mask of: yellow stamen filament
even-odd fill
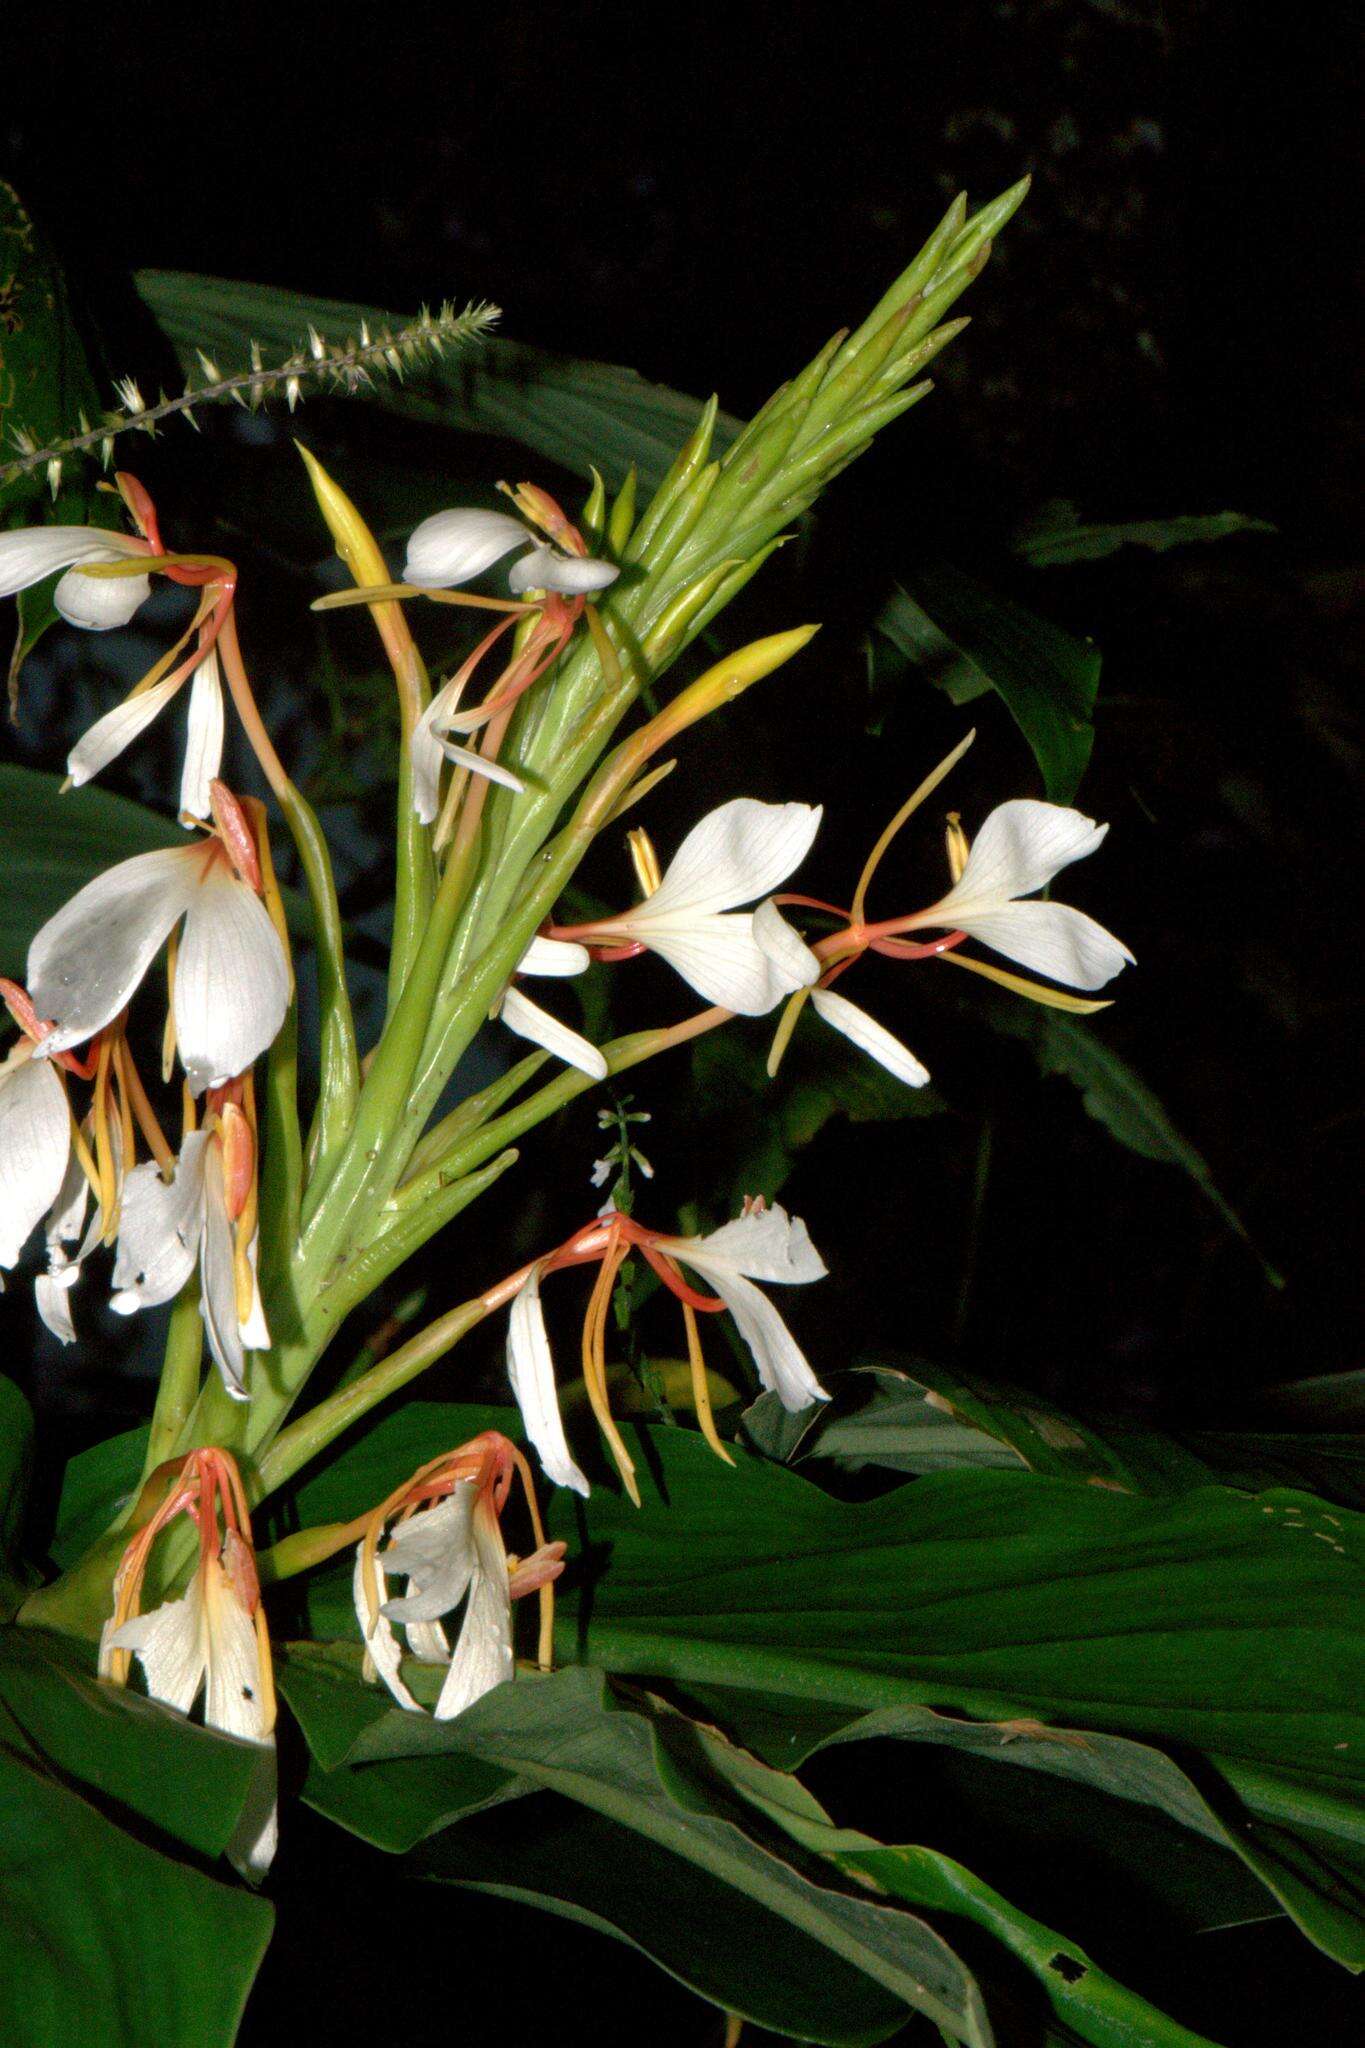
[[[634,1465],[611,1415],[608,1402],[605,1363],[605,1328],[616,1276],[626,1255],[624,1247],[616,1247],[604,1258],[589,1301],[582,1332],[582,1371],[588,1398],[629,1497],[637,1507],[641,1505]]]
[[[121,1083],[144,1141],[166,1180],[170,1179],[174,1170],[175,1158],[144,1089],[125,1041],[120,1038],[117,1055]],[[130,1146],[128,1156],[132,1156]]]
[[[974,728],[918,786],[898,811],[877,840],[865,864],[853,897],[850,920],[855,926],[862,923],[867,891],[880,863],[896,836],[914,812],[953,769],[974,741]]]
[[[656,892],[661,883],[661,870],[657,854],[649,835],[643,827],[632,829],[627,836],[627,843],[642,897],[648,898]]]
[[[691,1373],[693,1397],[698,1423],[705,1440],[718,1457],[731,1466],[736,1462],[719,1438],[713,1417],[705,1363],[698,1330],[696,1314],[691,1304],[684,1301],[681,1305],[683,1314]]]
[[[800,988],[792,995],[785,1006],[768,1055],[767,1072],[770,1078],[775,1077],[810,993],[809,988]]]
[[[96,1162],[91,1153],[82,1131],[73,1114],[71,1120],[71,1143],[79,1164],[94,1197],[98,1202],[100,1193],[100,1176]]]
[[[1112,1006],[1112,999],[1090,1000],[1052,989],[1029,978],[969,957],[953,950],[936,957],[988,979],[1043,1006],[1079,1015],[1090,1015]]]
[[[118,1180],[110,1129],[109,1073],[111,1056],[110,1040],[107,1034],[101,1038],[92,1108],[92,1121],[98,1177],[98,1200],[103,1219],[102,1241],[108,1245],[116,1237],[118,1222]]]
[[[554,1581],[549,1579],[538,1590],[539,1622],[537,1661],[539,1668],[546,1671],[553,1670]],[[523,1454],[512,1445],[512,1457],[522,1485],[537,1550],[543,1548],[546,1540],[529,1466]]]
[[[162,1083],[169,1083],[174,1067],[177,1046],[174,1013],[174,996],[179,937],[178,928],[172,931],[168,940],[167,959],[168,1007],[163,1036],[162,1053]]]
[[[946,850],[951,879],[954,885],[959,881],[965,869],[970,850],[970,843],[961,825],[959,812],[948,812],[946,824]]]

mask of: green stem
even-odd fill
[[[155,1467],[173,1455],[183,1427],[199,1396],[203,1333],[197,1277],[192,1277],[174,1303],[169,1320],[162,1370],[142,1476],[144,1480]]]

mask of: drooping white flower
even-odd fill
[[[134,1168],[125,1178],[111,1301],[114,1311],[126,1315],[173,1300],[198,1264],[200,1276],[200,1308],[211,1353],[230,1397],[247,1400],[245,1352],[267,1350],[270,1342],[256,1275],[254,1237],[239,1258],[224,1166],[224,1146],[218,1131],[193,1132],[184,1139],[173,1179],[167,1184],[153,1161]]]
[[[1067,865],[1096,851],[1109,829],[1067,807],[1030,799],[1015,799],[991,811],[971,847],[962,874],[947,895],[901,927],[906,930],[931,925],[963,930],[995,951],[1066,986],[1087,990],[1101,988],[1134,958],[1129,950],[1094,919],[1070,906],[1049,901],[1020,901],[1045,886]]]
[[[569,1450],[562,1422],[552,1356],[541,1301],[539,1268],[533,1266],[510,1303],[506,1354],[509,1379],[528,1435],[551,1482],[571,1489],[586,1497],[590,1491],[588,1481]]]
[[[58,571],[65,570],[52,596],[55,609],[68,623],[87,630],[102,631],[126,625],[150,595],[150,576],[134,575],[107,578],[82,574],[83,565],[112,564],[153,552],[145,539],[95,527],[52,525],[0,533],[0,598],[14,595],[41,582]]]
[[[190,1453],[154,1521],[132,1540],[115,1581],[115,1611],[101,1632],[99,1675],[125,1684],[129,1654],[135,1655],[143,1669],[149,1696],[187,1716],[204,1692],[204,1725],[252,1742],[258,1753],[257,1767],[227,1855],[242,1874],[256,1881],[268,1871],[277,1843],[274,1686],[244,1495],[236,1468],[227,1453],[212,1449]],[[142,1614],[137,1607],[151,1541],[181,1511],[189,1515],[200,1531],[199,1563],[185,1594]]]
[[[406,1508],[401,1492],[378,1510],[357,1549],[353,1577],[353,1600],[369,1662],[402,1708],[423,1711],[401,1676],[402,1653],[393,1624],[403,1627],[411,1653],[423,1662],[449,1665],[433,1715],[438,1720],[453,1718],[485,1693],[514,1677],[512,1600],[552,1583],[562,1569],[563,1543],[542,1543],[512,1571],[499,1524],[502,1504],[518,1452],[496,1432],[488,1432],[443,1460],[435,1484],[444,1490],[432,1500],[433,1468],[424,1468],[413,1487],[417,1510],[400,1520],[384,1550],[377,1549],[387,1519]],[[464,1614],[453,1651],[440,1620],[464,1602]],[[407,1592],[400,1598],[387,1597],[391,1577],[407,1578]]]
[[[620,573],[611,563],[544,545],[520,520],[501,512],[466,507],[437,512],[420,523],[409,538],[404,574],[406,582],[431,588],[452,588],[468,582],[516,549],[530,551],[510,569],[509,586],[518,596],[536,588],[564,594],[583,594],[607,588]]]
[[[206,821],[210,815],[210,784],[220,775],[224,736],[224,708],[217,650],[211,644],[192,671],[186,746],[179,807],[184,819]],[[89,727],[68,754],[67,769],[74,787],[83,785],[109,765],[149,725],[182,689],[188,670],[183,665],[146,688],[135,692]]]
[[[766,897],[803,861],[819,829],[823,810],[799,803],[773,804],[739,797],[706,814],[688,834],[653,892],[627,913],[572,928],[573,935],[611,944],[639,945],[660,955],[707,1001],[742,1015],[764,1015],[791,993],[817,980],[820,964],[773,904],[765,902],[753,913],[736,907]]]
[[[244,1072],[273,1040],[283,1022],[290,994],[289,971],[279,936],[254,888],[236,872],[222,838],[211,836],[187,846],[137,855],[95,878],[40,929],[29,950],[28,984],[37,1013],[56,1027],[41,1042],[44,1055],[76,1046],[105,1026],[127,1005],[161,947],[183,918],[172,1004],[178,1048],[194,1094]]]
[[[754,1282],[807,1284],[827,1276],[827,1268],[812,1243],[804,1220],[791,1217],[781,1205],[757,1206],[703,1237],[655,1239],[656,1248],[702,1276],[723,1300],[752,1355],[763,1388],[776,1392],[787,1410],[796,1411],[828,1397],[780,1315]]]
[[[0,1067],[0,1270],[14,1266],[25,1243],[43,1216],[53,1208],[63,1191],[71,1154],[71,1115],[64,1086],[49,1062],[35,1056],[32,1042],[24,1038]]]

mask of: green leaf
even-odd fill
[[[419,423],[514,440],[586,479],[595,464],[613,488],[622,485],[633,463],[645,490],[657,488],[704,409],[699,401],[618,366],[568,358],[504,340],[492,340],[400,381],[382,383],[366,394],[367,402]],[[310,325],[328,341],[345,342],[366,322],[371,330],[404,325],[404,316],[364,306],[191,273],[145,270],[136,274],[135,286],[173,344],[188,375],[202,375],[196,351],[207,350],[225,372],[249,366],[251,341],[259,342],[267,357],[287,355],[305,342]],[[738,433],[738,422],[721,413],[716,422],[714,453],[719,454]]]
[[[12,837],[6,885],[0,909],[0,973],[23,978],[28,945],[39,927],[75,892],[112,863],[146,851],[185,844],[185,836],[172,819],[165,819],[129,799],[89,786],[59,796],[60,778],[8,763],[0,764],[0,802]]]
[[[1020,1038],[1029,1045],[1044,1075],[1062,1075],[1080,1089],[1085,1110],[1121,1143],[1139,1156],[1178,1167],[1185,1172],[1232,1231],[1250,1246],[1272,1287],[1283,1287],[1283,1277],[1256,1250],[1241,1219],[1218,1188],[1203,1156],[1176,1128],[1157,1096],[1093,1027],[1077,1019],[1030,1005],[995,1003],[981,1006],[990,1023],[1004,1034]]]
[[[125,1831],[34,1757],[0,1746],[0,1980],[6,1984],[5,2029],[6,2048],[50,2048],[57,2042],[80,2042],[83,2048],[123,2048],[131,2041],[163,2041],[181,2048],[230,2048],[274,1922],[271,1907],[236,1886],[220,1883]]]
[[[230,1841],[253,1783],[259,1753],[254,1745],[195,1725],[178,1713],[130,1691],[97,1680],[88,1646],[38,1630],[13,1626],[0,1631],[0,1695],[8,1735],[49,1767],[205,1856],[220,1855]]]
[[[18,1387],[11,1381],[0,1376],[0,1619],[12,1612],[28,1589],[21,1570],[11,1569],[17,1564],[26,1508],[33,1446],[33,1419],[29,1404]]]
[[[1045,567],[1101,559],[1130,544],[1159,553],[1190,544],[1216,541],[1240,532],[1274,533],[1278,530],[1271,522],[1232,511],[1116,524],[1081,523],[1074,503],[1061,499],[1049,501],[1035,516],[1017,529],[1012,540],[1016,551],[1034,566]]]
[[[1033,752],[1049,799],[1067,805],[1074,800],[1094,742],[1092,722],[1101,664],[1099,651],[945,563],[930,563],[899,583],[873,622],[872,656],[878,680],[889,664],[892,675],[907,664],[918,668],[957,705],[993,689],[1001,697]]]
[[[875,2041],[895,2029],[908,2009],[925,2011],[956,2039],[984,2044],[991,2038],[975,1983],[940,1937],[914,1917],[822,1884],[804,1856],[775,1854],[716,1764],[717,1742],[683,1717],[638,1701],[627,1707],[612,1694],[600,1672],[572,1668],[545,1679],[497,1688],[452,1723],[384,1708],[355,1740],[334,1778],[430,1782],[436,1809],[449,1794],[439,1768],[455,1757],[516,1778],[609,1824],[600,1845],[608,1855],[555,1854],[549,1896],[636,1942],[704,1995],[758,2022],[823,2042]],[[421,1865],[435,1873],[480,1883],[479,1856],[461,1858],[464,1825]],[[319,1742],[315,1699],[295,1700],[290,1658],[281,1680],[312,1747]],[[538,1898],[536,1862],[519,1854],[510,1867],[519,1895]],[[642,1859],[628,1844],[641,1837],[653,1853]],[[503,1865],[486,1881],[507,1890]],[[660,1870],[659,1888],[641,1881],[647,1870]],[[661,1894],[681,1910],[660,1911]]]
[[[61,1572],[69,1568],[111,1525],[117,1515],[130,1503],[139,1488],[149,1433],[145,1424],[90,1446],[70,1459],[64,1471],[55,1528],[49,1547],[51,1559]]]

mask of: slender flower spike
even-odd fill
[[[619,1211],[608,1210],[558,1249],[512,1277],[484,1299],[489,1310],[509,1302],[508,1371],[528,1434],[551,1481],[587,1495],[589,1483],[571,1453],[563,1429],[553,1362],[541,1304],[541,1282],[547,1274],[568,1267],[597,1262],[601,1268],[589,1300],[582,1336],[582,1371],[588,1399],[628,1492],[639,1503],[633,1462],[610,1414],[605,1346],[608,1312],[617,1276],[632,1251],[638,1251],[682,1305],[696,1411],[702,1432],[717,1455],[732,1463],[715,1429],[695,1316],[729,1312],[752,1355],[761,1385],[774,1392],[793,1413],[827,1396],[780,1315],[755,1283],[807,1284],[827,1275],[803,1221],[758,1201],[748,1203],[740,1216],[707,1236],[680,1238],[646,1228]],[[685,1266],[715,1289],[714,1295],[702,1295],[682,1274]]]
[[[772,804],[739,797],[708,813],[689,833],[652,891],[630,912],[580,925],[548,927],[549,940],[585,943],[600,958],[621,958],[646,949],[660,955],[707,1001],[742,1015],[761,1015],[820,975],[820,962],[770,901],[750,913],[737,907],[766,897],[802,863],[820,827],[822,809],[798,803]]]
[[[198,1265],[200,1278],[200,1308],[211,1353],[230,1397],[247,1400],[245,1352],[268,1350],[270,1339],[257,1281],[256,1182],[255,1138],[248,1116],[236,1102],[228,1101],[212,1111],[204,1129],[186,1135],[169,1184],[152,1162],[132,1169],[125,1180],[111,1306],[123,1315],[175,1298]]]
[[[215,829],[191,845],[134,856],[93,880],[42,927],[30,947],[27,979],[37,1014],[52,1024],[40,1047],[45,1055],[79,1045],[124,1010],[156,955],[181,920],[185,923],[175,958],[172,1003],[176,1042],[194,1094],[241,1075],[272,1042],[285,1017],[291,981],[283,944],[261,899],[262,872],[252,833],[241,807],[223,784],[212,784]]]
[[[355,1559],[353,1587],[357,1618],[366,1648],[366,1675],[378,1675],[401,1706],[410,1711],[423,1711],[400,1674],[402,1652],[392,1624],[403,1627],[412,1656],[448,1667],[433,1714],[437,1720],[451,1719],[514,1674],[512,1600],[537,1590],[541,1600],[540,1663],[549,1666],[553,1611],[551,1586],[563,1569],[564,1543],[545,1543],[526,1461],[507,1438],[487,1431],[454,1451],[424,1466],[366,1517]],[[520,1476],[537,1548],[522,1562],[507,1555],[500,1523],[514,1476]],[[464,1615],[453,1652],[440,1619],[463,1603]],[[403,1597],[388,1598],[388,1579],[403,1576],[408,1583]],[[389,1522],[397,1523],[384,1550],[379,1547]]]
[[[260,1598],[248,1510],[237,1466],[228,1452],[209,1447],[153,1474],[147,1489],[164,1489],[164,1497],[130,1542],[115,1577],[115,1608],[101,1635],[99,1674],[119,1685],[127,1684],[131,1654],[141,1663],[150,1696],[186,1716],[204,1693],[203,1724],[255,1743],[260,1753],[257,1770],[227,1855],[243,1875],[257,1881],[267,1872],[276,1847],[275,1698],[269,1640]],[[185,1594],[143,1614],[139,1597],[151,1550],[159,1534],[182,1512],[195,1524],[200,1542],[197,1566]]]

